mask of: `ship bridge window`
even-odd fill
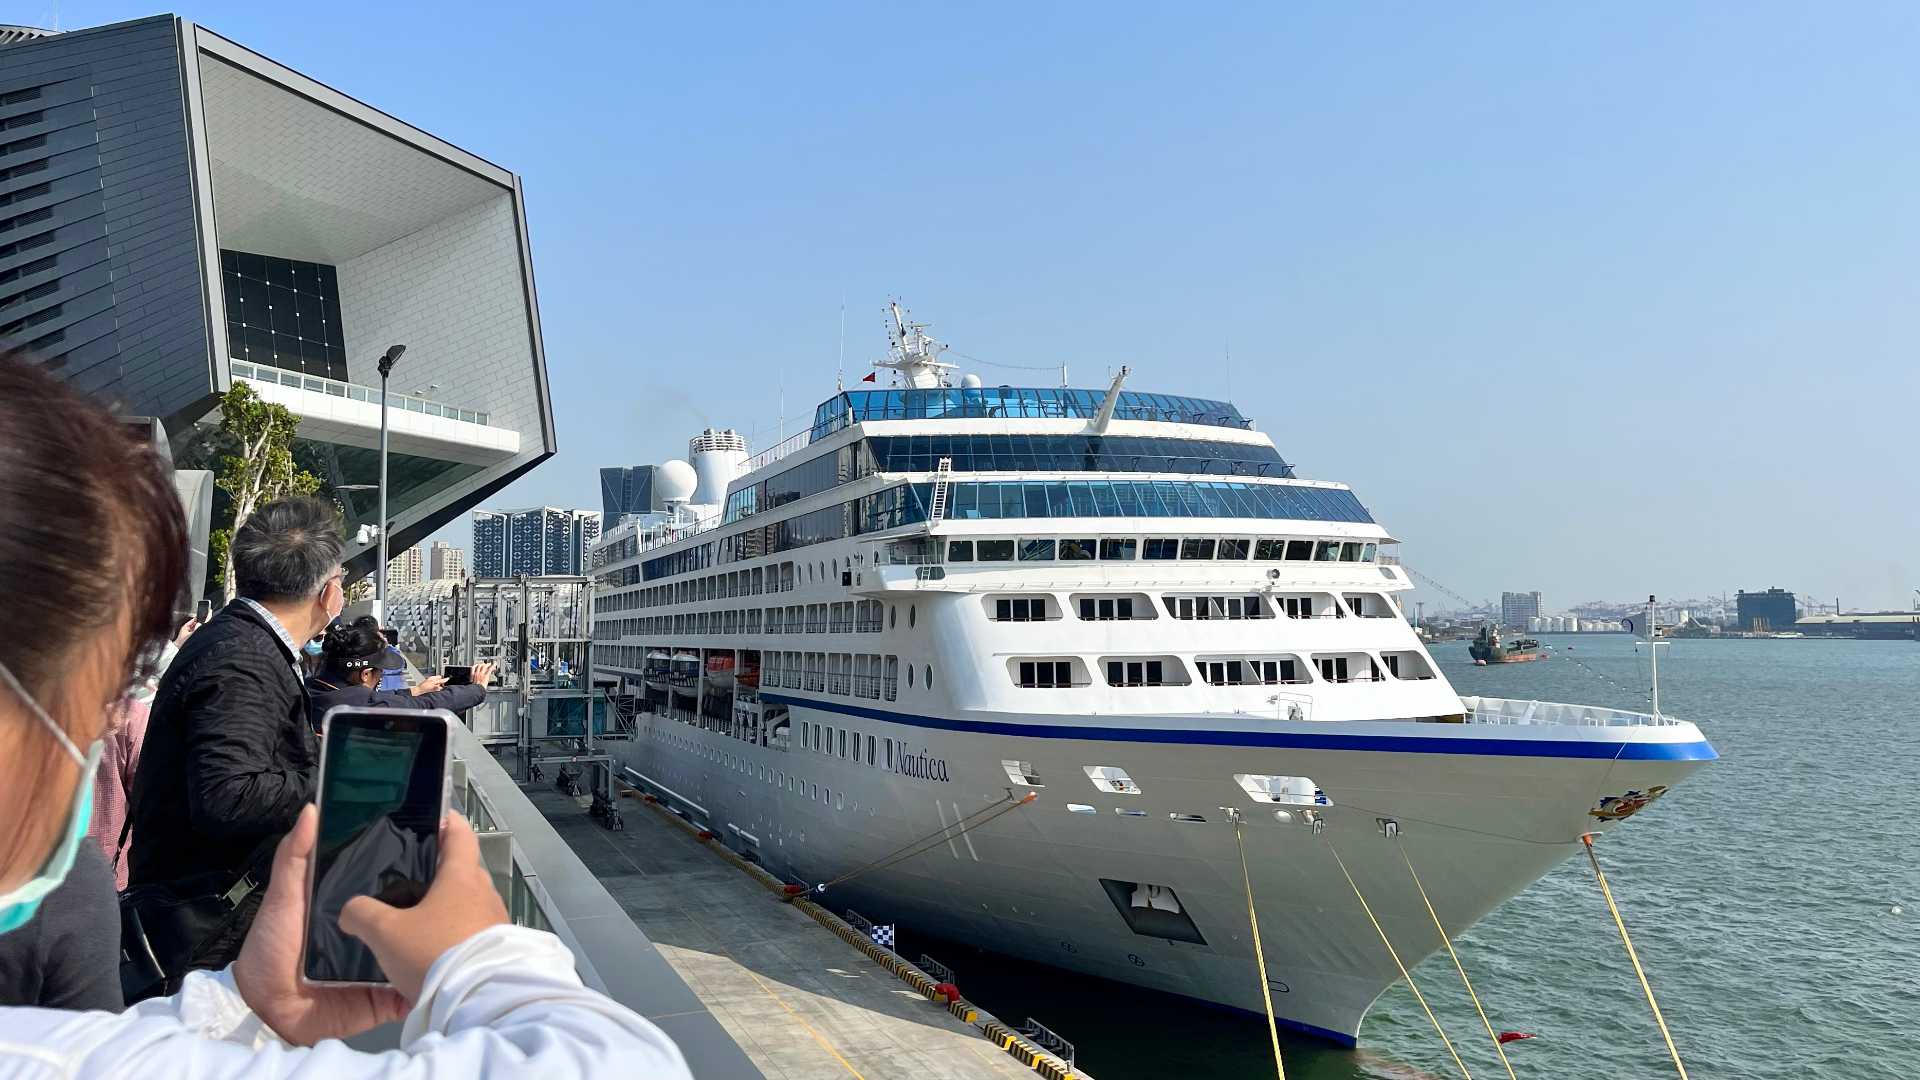
[[[1184,664],[1176,657],[1140,657],[1104,658],[1102,664],[1109,686],[1130,688],[1177,685],[1187,685],[1189,681]]]
[[[1338,683],[1384,681],[1385,675],[1367,653],[1344,653],[1340,654],[1315,654],[1313,660],[1325,681]]]
[[[1314,545],[1308,540],[1293,539],[1286,542],[1285,561],[1310,561]]]
[[[1286,540],[1278,538],[1260,538],[1254,542],[1253,559],[1261,561],[1280,561],[1285,557]]]
[[[1250,541],[1246,538],[1221,538],[1215,557],[1221,560],[1244,560],[1249,557]]]
[[[1184,560],[1211,560],[1214,556],[1216,541],[1211,538],[1186,538],[1181,541],[1180,552],[1180,558]]]
[[[1079,539],[1063,538],[1058,541],[1058,558],[1063,561],[1092,560],[1096,557],[1096,543],[1092,538]]]
[[[1010,672],[1017,686],[1024,688],[1065,688],[1087,685],[1087,679],[1076,677],[1077,662],[1071,659],[1048,659],[1036,660],[1023,659],[1009,662]]]
[[[1169,596],[1163,597],[1163,602],[1171,617],[1183,620],[1217,620],[1263,619],[1271,617],[1258,595],[1212,596]]]
[[[1033,561],[1051,561],[1055,559],[1056,542],[1052,539],[1030,539],[1022,541],[1020,551],[1020,561],[1024,562]]]
[[[986,598],[991,620],[1005,622],[1046,621],[1060,617],[1050,603],[1049,597],[1043,594],[1026,596],[1002,596]]]
[[[1143,557],[1147,560],[1165,561],[1178,558],[1180,541],[1174,538],[1147,538],[1145,542]]]
[[[1288,685],[1308,682],[1304,666],[1293,656],[1206,657],[1195,659],[1203,681],[1214,686],[1247,685]]]
[[[1125,594],[1121,595],[1076,595],[1071,599],[1080,620],[1089,621],[1151,620],[1156,617],[1150,599],[1142,594]]]
[[[1107,538],[1099,541],[1099,559],[1104,560],[1121,560],[1130,561],[1136,559],[1138,540],[1131,538]]]
[[[1318,541],[1315,547],[1314,562],[1329,562],[1338,561],[1341,544],[1336,541]]]
[[[955,540],[948,543],[947,562],[971,562],[974,558],[974,543],[969,540]]]
[[[1394,618],[1396,614],[1391,604],[1384,595],[1372,593],[1346,594],[1344,598],[1355,616],[1365,618]]]
[[[983,562],[991,562],[1012,561],[1014,557],[1014,541],[1010,539],[1002,540],[979,540],[976,545],[977,560]]]
[[[1381,659],[1387,671],[1395,678],[1410,681],[1429,680],[1435,678],[1435,673],[1422,654],[1413,651],[1383,652]]]

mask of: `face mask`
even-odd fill
[[[312,657],[316,657],[322,655],[322,642],[311,640],[304,645],[303,650],[306,655]]]
[[[93,783],[103,750],[103,742],[97,739],[84,756],[65,733],[24,689],[5,665],[0,664],[0,678],[13,693],[54,735],[68,754],[82,769],[70,807],[65,833],[36,875],[18,887],[0,895],[0,934],[16,929],[31,920],[45,897],[62,883],[70,870],[81,842],[85,839],[91,815]]]

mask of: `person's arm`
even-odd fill
[[[403,691],[384,692],[377,695],[378,704],[401,708],[444,709],[458,713],[470,709],[484,701],[487,688],[478,685],[460,684],[416,695]]]
[[[287,691],[276,678],[277,672],[262,673],[244,661],[209,664],[186,694],[179,712],[188,727],[186,756],[189,826],[201,835],[213,837],[275,835],[288,829],[302,806],[312,798],[314,778],[304,770],[272,768],[288,714]]]
[[[47,899],[36,918],[46,922],[41,932],[45,959],[37,1005],[66,1010],[104,1010],[116,1012],[125,1007],[118,971],[118,938],[110,931],[119,925],[118,903],[113,877],[101,854],[90,845],[81,845],[67,878]]]

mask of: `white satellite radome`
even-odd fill
[[[979,375],[973,373],[969,373],[962,376],[961,383],[962,388],[971,389],[975,389],[980,388],[983,384]]]
[[[674,459],[665,462],[657,468],[654,479],[655,493],[663,504],[685,503],[692,497],[697,485],[696,473],[691,465],[684,460]]]

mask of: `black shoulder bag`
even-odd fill
[[[132,886],[119,894],[121,928],[120,975],[126,1004],[176,992],[205,944],[219,936],[248,898],[263,886],[279,837],[270,835],[251,852],[238,876],[229,871],[210,872],[166,883]],[[123,849],[132,823],[130,813],[119,844]]]

